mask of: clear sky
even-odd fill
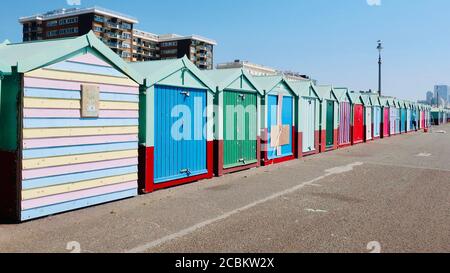
[[[81,0],[82,7],[87,7],[96,5],[115,10],[135,16],[141,21],[136,28],[155,33],[197,34],[215,39],[219,44],[215,50],[215,63],[241,59],[285,70],[291,70],[310,75],[321,83],[348,87],[353,90],[377,90],[377,58],[376,41],[381,38],[384,43],[384,93],[407,99],[421,99],[425,97],[425,92],[432,89],[434,84],[450,84],[450,0],[382,0],[380,5],[369,5],[368,2],[376,3],[381,0],[161,0]],[[0,40],[21,41],[21,28],[17,18],[68,6],[67,0],[16,0],[3,2],[0,11]]]

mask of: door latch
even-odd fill
[[[184,169],[180,170],[180,173],[185,174],[189,176],[191,175],[191,171],[188,169]]]
[[[190,97],[190,92],[187,91],[183,91],[180,93],[186,97]]]
[[[245,95],[243,94],[239,94],[239,97],[243,100],[245,100]]]
[[[238,160],[240,161],[238,162],[245,164],[246,164],[246,162],[244,158],[242,158]]]

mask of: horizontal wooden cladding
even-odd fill
[[[81,118],[81,110],[61,109],[43,109],[45,108],[38,109],[34,108],[28,109],[24,109],[24,118]],[[139,118],[139,110],[99,110],[99,118]]]
[[[106,119],[78,118],[47,118],[25,118],[23,121],[23,126],[25,129],[38,128],[60,128],[83,127],[88,127],[111,126],[139,126],[138,118],[126,119],[122,118],[118,119]]]
[[[23,157],[25,159],[53,157],[83,154],[118,151],[136,149],[138,149],[138,142],[123,142],[119,143],[111,143],[105,144],[85,145],[74,146],[60,147],[55,147],[35,149],[28,149],[22,151]]]
[[[132,197],[137,195],[137,187],[132,189],[123,191],[104,194],[96,196],[87,197],[82,199],[61,203],[27,210],[21,211],[21,220],[24,221],[36,218],[54,214],[66,211],[73,210],[85,207],[108,202],[123,199]]]
[[[68,59],[67,62],[73,62],[85,64],[102,66],[107,67],[112,67],[111,65],[95,56],[91,54],[83,54],[85,55],[81,55]]]
[[[138,134],[138,126],[131,126],[111,127],[104,127],[99,127],[75,128],[56,128],[34,129],[23,129],[23,135],[24,139],[40,138],[63,137],[88,136],[101,135],[129,134]]]
[[[138,161],[137,157],[133,158],[129,158],[112,160],[80,164],[68,165],[53,167],[43,168],[39,169],[23,170],[22,175],[22,179],[32,179],[36,178],[60,175],[74,173],[81,173],[81,172],[97,170],[128,166],[137,165]]]
[[[119,71],[112,67],[108,67],[82,63],[76,62],[65,61],[61,62],[46,67],[46,69],[51,70],[73,72],[98,75],[114,77],[123,78],[129,78]]]
[[[119,175],[120,176],[109,177],[79,182],[71,183],[60,185],[47,187],[28,190],[24,190],[22,193],[22,200],[34,199],[46,196],[81,190],[98,187],[116,184],[132,181],[137,181],[139,175],[135,174]]]
[[[118,184],[110,185],[96,188],[71,192],[55,195],[47,196],[35,199],[28,200],[22,201],[22,209],[25,210],[41,207],[49,206],[50,205],[72,201],[81,199],[93,196],[103,195],[104,194],[124,191],[132,189],[137,189],[137,182],[135,181]]]
[[[120,78],[116,77],[99,75],[91,74],[78,73],[74,72],[60,71],[44,69],[39,69],[27,73],[26,75],[27,77],[42,78],[56,80],[74,81],[78,82],[95,83],[106,83],[115,85],[119,85],[135,87],[139,85],[130,79],[126,78]]]
[[[61,99],[80,100],[81,98],[81,91],[77,90],[71,91],[54,89],[50,88],[33,88],[25,87],[24,92],[24,97],[35,98]],[[139,102],[139,96],[136,94],[128,94],[108,93],[100,92],[99,96],[101,101],[105,101],[128,102]]]
[[[123,142],[131,142],[138,141],[138,134],[126,134],[124,135],[112,135],[96,136],[76,137],[54,138],[32,139],[27,139],[23,141],[23,148],[26,149],[41,148],[50,147],[73,146],[78,145],[97,144],[101,144]]]
[[[36,108],[59,109],[81,109],[81,100],[55,99],[31,98],[24,98],[24,108]],[[139,110],[139,104],[132,102],[114,102],[100,101],[100,110]]]
[[[66,174],[62,175],[54,176],[23,180],[22,187],[23,190],[35,189],[40,188],[78,182],[109,177],[121,175],[137,173],[138,165],[133,166],[117,167],[116,168],[99,170],[88,171],[81,173]]]
[[[84,82],[71,81],[59,80],[45,79],[29,77],[24,77],[24,86],[31,88],[52,88],[60,90],[80,90],[81,86]],[[111,93],[134,94],[139,94],[139,87],[135,86],[124,86],[108,84],[102,84],[98,84],[100,92]]]
[[[49,167],[67,165],[74,164],[78,164],[91,162],[111,160],[124,158],[137,157],[138,153],[136,149],[131,150],[97,153],[78,155],[74,155],[57,157],[30,159],[23,160],[23,168],[24,170]]]

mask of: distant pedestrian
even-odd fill
[[[417,121],[415,120],[413,120],[413,126],[415,131],[417,131]]]

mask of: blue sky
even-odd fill
[[[298,71],[311,76],[321,83],[348,87],[354,90],[377,89],[377,60],[376,41],[381,38],[384,42],[384,93],[407,99],[423,99],[427,90],[431,90],[434,84],[450,84],[450,31],[449,22],[450,0],[381,0],[381,6],[369,6],[366,0],[171,0],[158,1],[138,0],[81,0],[81,4],[86,7],[96,5],[130,14],[138,18],[140,22],[137,28],[156,33],[198,34],[215,39],[219,44],[215,50],[215,63],[239,59],[247,60],[281,69]],[[21,41],[21,27],[17,18],[57,8],[69,7],[66,0],[16,0],[4,2],[0,14],[0,40]]]

